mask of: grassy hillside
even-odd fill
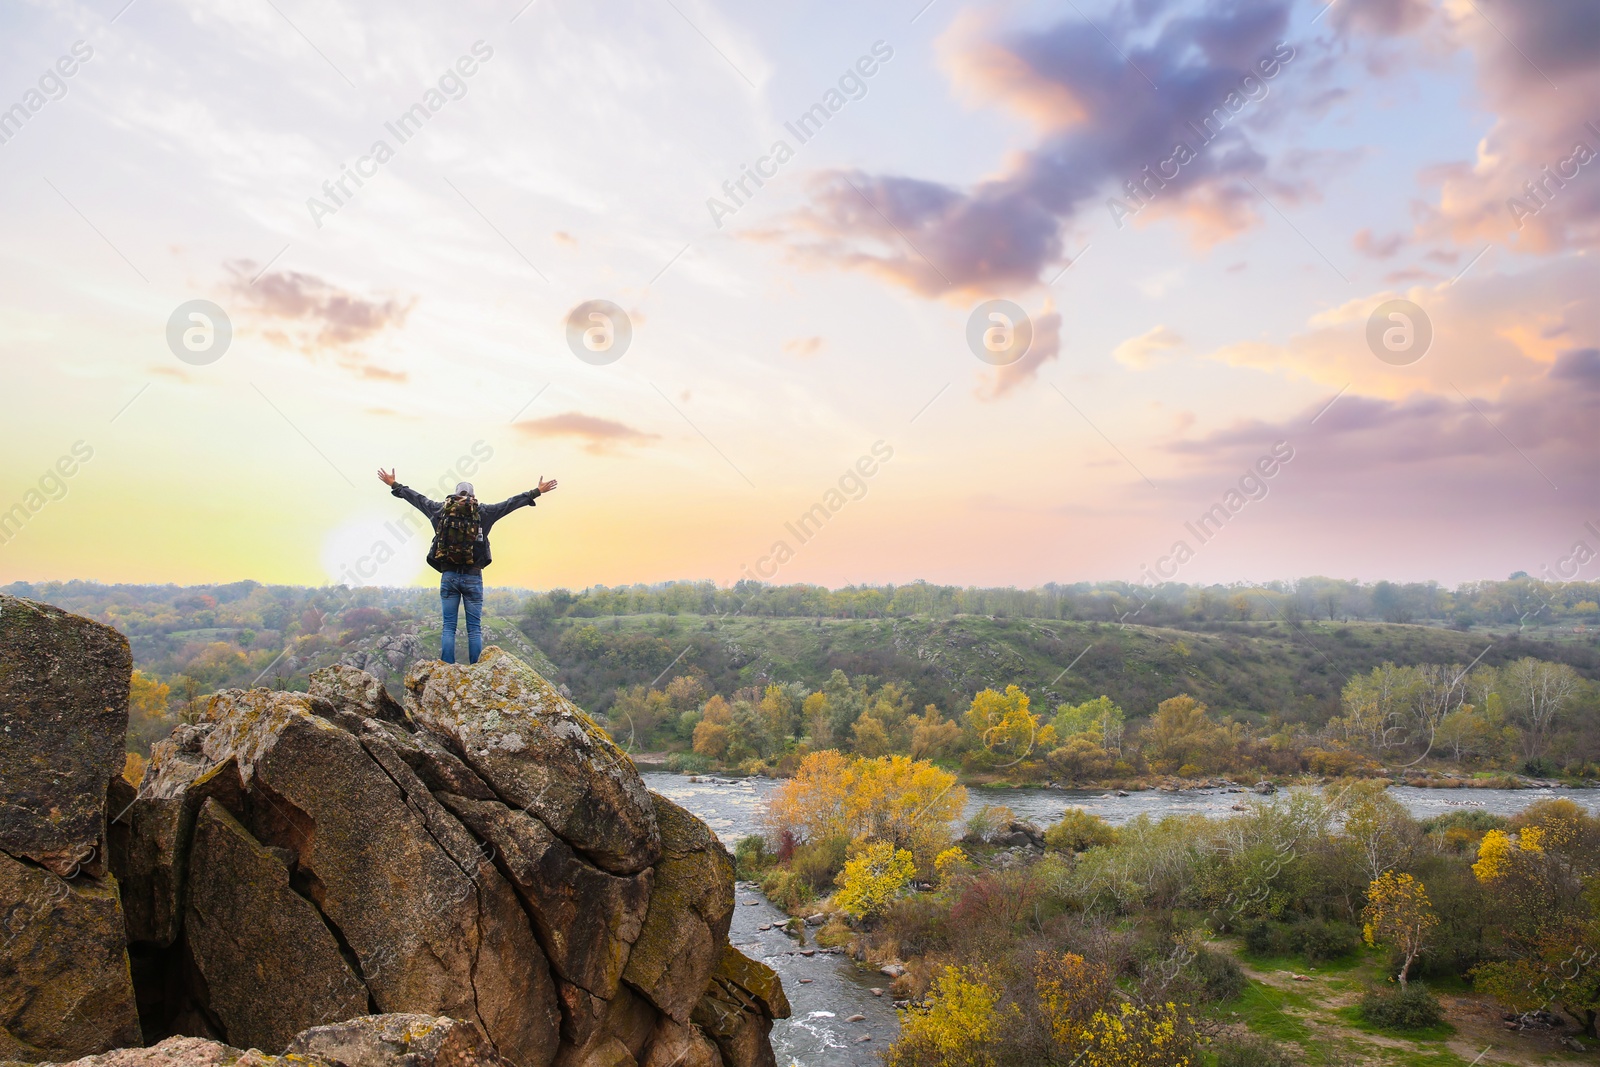
[[[836,669],[906,685],[918,705],[960,706],[979,689],[1017,684],[1046,706],[1107,695],[1136,715],[1147,714],[1160,700],[1185,691],[1222,712],[1250,718],[1277,713],[1287,719],[1320,722],[1335,713],[1345,680],[1384,662],[1480,663],[1498,666],[1528,655],[1567,662],[1592,681],[1600,677],[1600,653],[1592,641],[1525,640],[1407,624],[1240,622],[1207,632],[1149,627],[979,616],[894,619],[765,618],[641,614],[600,619],[523,620],[522,629],[558,665],[560,678],[584,706],[604,711],[619,686],[649,684],[665,670],[669,676],[699,668],[712,691],[725,692],[769,681],[797,681],[815,689]]]

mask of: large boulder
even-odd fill
[[[495,849],[499,862],[527,906],[553,968],[564,979],[605,1000],[616,994],[631,947],[638,938],[648,909],[653,872],[649,869],[630,877],[614,876],[582,860],[541,821],[501,803],[440,794],[440,799],[478,837]]]
[[[454,822],[402,760],[381,761],[359,739],[312,713],[303,695],[254,690],[224,692],[211,699],[203,718],[215,726],[202,743],[205,754],[215,762],[234,761],[250,799],[245,821],[261,841],[286,850],[304,892],[354,953],[371,996],[382,1011],[422,1011],[478,1022],[502,1055],[518,1064],[547,1064],[554,1055],[559,1017],[548,969],[513,892],[465,829]]]
[[[35,862],[63,878],[85,873],[97,877],[104,869],[103,836],[107,782],[123,767],[132,658],[126,639],[114,629],[47,605],[0,594],[0,851]]]
[[[79,877],[70,881],[0,851],[0,999],[0,1060],[36,1061],[68,1059],[142,1042],[115,879]]]
[[[680,1023],[668,1016],[662,1016],[652,1037],[646,1058],[639,1062],[639,1067],[724,1067],[718,1047],[696,1025]]]
[[[338,943],[313,904],[290,888],[290,874],[282,859],[260,843],[213,799],[206,799],[195,823],[184,924],[187,946],[204,983],[211,1012],[221,1022],[230,1042],[246,1048],[279,1049],[307,1027],[362,1015],[368,1009],[368,991],[343,957]]]
[[[122,1048],[74,1060],[62,1067],[338,1067],[328,1062],[299,1055],[292,1057],[265,1054],[255,1049],[246,1051],[209,1039],[187,1036],[173,1036],[149,1047]],[[388,1067],[405,1067],[400,1062]]]
[[[141,1040],[117,883],[107,872],[105,853],[106,791],[123,766],[131,663],[128,642],[113,629],[48,606],[0,594],[0,1058],[33,1061],[79,1057]]]
[[[631,760],[589,716],[519,659],[491,645],[473,666],[430,661],[417,664],[406,677],[411,718],[448,740],[453,750],[510,805],[528,811],[584,856],[607,871],[625,875],[638,873],[655,862],[662,848],[653,805]]]
[[[222,798],[226,807],[240,808],[243,790],[236,765],[230,762],[218,763],[205,755],[202,745],[212,725],[178,725],[168,737],[153,744],[149,768],[136,791],[118,778],[113,781],[110,796],[108,842],[111,865],[120,881],[129,943],[140,947],[165,948],[174,944],[182,925],[182,901],[195,820],[201,804],[210,796]]]
[[[404,709],[389,694],[380,680],[373,675],[344,664],[336,664],[313,673],[309,678],[308,695],[314,706],[323,705],[347,713],[394,723],[405,723]]]
[[[456,1067],[444,1042],[431,1052],[421,1032],[442,1017],[456,1020],[486,1063],[498,1057],[514,1067],[636,1067],[640,1063],[721,1066],[730,1048],[756,1063],[782,994],[773,975],[731,970],[725,953],[733,903],[733,861],[704,823],[645,789],[634,768],[597,727],[535,674],[491,648],[476,669],[432,664],[414,674],[407,716],[397,722],[372,683],[345,670],[319,674],[313,695],[254,690],[217,693],[196,722],[157,744],[140,787],[117,786],[111,863],[123,885],[147,1036],[154,1040],[176,1033],[275,1050],[296,1032],[324,1034],[295,1053],[340,1067],[381,1067],[391,1053],[396,1067],[425,1067],[428,1055]],[[368,1011],[409,1014],[424,1022],[370,1021],[346,1026],[343,1017]],[[718,1027],[691,1024],[711,1011]]]
[[[727,1067],[776,1067],[769,1036],[774,1018],[788,1018],[790,1009],[776,973],[764,965],[747,957],[731,945],[726,948],[704,996],[694,1008],[693,1021],[714,1040]]]
[[[654,885],[644,926],[629,956],[623,977],[671,1018],[686,1024],[722,958],[734,907],[734,863],[724,847],[704,823],[665,797],[650,793],[662,839],[662,859],[656,864]]]
[[[491,1051],[479,1028],[456,1019],[417,1014],[396,1013],[361,1017],[308,1029],[293,1038],[285,1049],[285,1057],[306,1057],[342,1067],[502,1067],[503,1062]]]

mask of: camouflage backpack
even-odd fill
[[[443,503],[435,539],[435,556],[443,564],[450,567],[470,567],[476,564],[476,545],[483,535],[479,506],[475,498],[465,495],[452,495]]]

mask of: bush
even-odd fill
[[[1490,830],[1507,828],[1510,822],[1506,817],[1479,810],[1464,810],[1451,812],[1431,818],[1421,823],[1420,829],[1425,835],[1458,828],[1469,831],[1476,837]]]
[[[1257,956],[1267,956],[1279,954],[1278,950],[1282,942],[1278,925],[1267,920],[1257,920],[1246,927],[1244,931],[1244,942],[1248,953]]]
[[[833,837],[814,842],[809,842],[795,849],[790,864],[790,870],[797,876],[807,882],[814,891],[821,893],[830,890],[838,873],[842,870],[848,854],[849,843],[845,838]]]
[[[1016,818],[1015,813],[1008,806],[984,804],[968,821],[964,840],[973,843],[988,843],[1000,832],[1009,827]]]
[[[1069,808],[1064,811],[1061,820],[1049,827],[1044,836],[1046,850],[1052,851],[1080,852],[1090,848],[1114,843],[1116,836],[1114,828],[1103,819],[1079,808]]]
[[[1368,1023],[1385,1029],[1398,1030],[1419,1030],[1436,1026],[1443,1021],[1443,1010],[1437,998],[1420,983],[1412,983],[1404,987],[1370,989],[1361,999],[1359,1005],[1360,1014]]]
[[[763,872],[774,863],[774,858],[768,850],[765,839],[759,835],[750,835],[738,840],[734,853],[737,875],[740,879],[752,881],[759,880]]]
[[[1218,1048],[1217,1067],[1296,1067],[1296,1061],[1283,1046],[1267,1038],[1249,1034],[1222,1036],[1215,1041]]]
[[[854,918],[862,919],[876,916],[904,891],[916,873],[915,860],[909,851],[895,848],[890,842],[880,842],[869,845],[846,863],[837,881],[840,888],[835,898],[839,906]]]
[[[1315,964],[1346,957],[1359,948],[1359,932],[1354,926],[1325,920],[1300,919],[1288,924],[1259,919],[1245,928],[1244,939],[1247,950],[1255,956],[1301,956],[1309,963]]]
[[[907,959],[945,950],[951,941],[947,907],[926,894],[897,899],[885,909],[878,932],[885,941],[891,940],[897,944],[899,957]]]
[[[1241,995],[1246,987],[1247,981],[1239,965],[1231,955],[1200,948],[1196,953],[1191,964],[1198,980],[1200,991],[1208,1001],[1219,1002],[1231,1000]]]
[[[1289,930],[1289,944],[1291,949],[1313,964],[1346,957],[1359,948],[1359,932],[1354,926],[1323,920],[1306,920],[1293,924]]]
[[[777,906],[791,913],[814,901],[818,893],[808,881],[793,870],[781,868],[772,868],[760,880],[763,893]]]

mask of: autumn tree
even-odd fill
[[[911,731],[910,740],[910,755],[916,760],[935,760],[952,753],[960,742],[962,734],[960,723],[945,719],[936,705],[927,704],[921,716],[911,715],[906,719]]]
[[[1406,808],[1387,793],[1383,780],[1359,780],[1349,783],[1341,798],[1344,811],[1343,833],[1368,879],[1374,883],[1385,873],[1400,865],[1415,849],[1420,840],[1420,832]]]
[[[723,697],[716,695],[706,702],[700,722],[694,727],[693,748],[695,753],[708,759],[721,760],[727,756],[733,717],[732,709]]]
[[[896,848],[891,842],[881,841],[866,846],[846,862],[837,879],[839,890],[834,900],[846,913],[857,919],[876,916],[903,892],[917,871],[917,865],[911,851]]]
[[[1208,751],[1216,746],[1218,727],[1209,717],[1207,706],[1184,693],[1161,702],[1140,736],[1143,752],[1160,774],[1177,772],[1186,765],[1202,765],[1207,762]]]
[[[1439,923],[1423,884],[1407,873],[1387,871],[1371,882],[1368,888],[1368,902],[1363,914],[1363,935],[1367,944],[1373,946],[1384,943],[1393,944],[1403,959],[1397,977],[1402,989],[1406,986],[1411,965],[1425,949],[1431,932]]]
[[[783,782],[768,801],[767,826],[775,838],[786,831],[801,841],[812,842],[833,838],[887,841],[914,854],[919,869],[930,870],[933,859],[950,842],[953,824],[963,809],[967,794],[951,774],[926,761],[913,760],[905,756],[889,756],[872,759],[846,757],[831,749],[806,755],[793,777]]]
[[[1513,819],[1508,831],[1489,830],[1480,842],[1473,873],[1490,900],[1491,925],[1502,945],[1502,958],[1480,965],[1473,973],[1475,985],[1520,1012],[1556,1004],[1593,1036],[1600,1011],[1600,918],[1595,901],[1600,895],[1600,821],[1566,798],[1537,802]]]
[[[131,674],[129,696],[129,720],[127,744],[132,751],[147,753],[151,743],[166,735],[175,723],[169,709],[171,687],[153,675],[148,675],[136,669]]]
[[[981,690],[973,699],[965,715],[967,727],[978,747],[1000,761],[1017,762],[1031,753],[1039,734],[1040,720],[1029,710],[1029,697],[1017,685],[1008,685],[1004,693],[991,689]]]
[[[995,1067],[999,1032],[1010,1014],[999,1010],[1001,991],[999,983],[982,967],[947,966],[934,979],[923,1005],[903,1012],[901,1032],[884,1056],[887,1067]]]

